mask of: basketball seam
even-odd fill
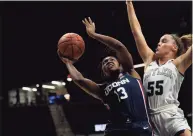
[[[65,47],[62,53],[64,54],[70,44],[68,44],[67,43],[66,48]],[[61,42],[58,46],[58,47],[62,44],[66,42],[67,42],[69,41],[65,41]]]
[[[73,43],[71,48],[72,50],[72,54],[71,59],[73,59]],[[73,39],[71,35],[68,36],[72,39],[70,40],[73,41]]]
[[[81,51],[81,54],[83,52],[81,48],[79,46],[75,46]]]
[[[83,41],[81,40],[77,38],[77,41]]]
[[[67,41],[64,41],[58,44],[58,45],[62,44],[66,42],[69,42],[71,40]]]
[[[66,48],[65,49],[64,51],[63,49],[63,54],[65,54],[65,53],[68,48],[70,44],[68,44]]]
[[[82,49],[78,46],[75,46],[80,50],[81,54],[83,53]],[[77,41],[82,41],[80,40],[79,40],[76,36]]]

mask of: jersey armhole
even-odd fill
[[[147,68],[149,64],[157,60],[157,58],[155,54],[155,52],[151,58],[149,58],[149,60],[145,63],[144,61],[145,66],[144,67],[144,73],[145,73]]]
[[[171,60],[173,65],[174,65],[175,68],[182,77],[184,77],[184,74],[183,74],[178,70],[176,66],[173,62],[174,58],[173,60]]]
[[[149,63],[145,64],[144,69],[144,74],[146,72],[147,68],[153,61],[150,61],[152,62],[147,62]]]

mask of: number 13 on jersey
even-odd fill
[[[115,91],[114,92],[117,96],[118,97],[118,101],[121,102],[121,100],[128,98],[128,95],[124,87],[120,87]]]

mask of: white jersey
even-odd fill
[[[165,64],[161,65],[158,65],[157,61],[154,61],[149,64],[146,69],[144,74],[143,83],[144,87],[148,94],[148,100],[150,108],[151,109],[156,109],[163,106],[170,104],[175,104],[173,105],[179,106],[178,96],[182,82],[183,82],[184,76],[180,73],[179,72],[175,65],[173,64],[172,60],[168,60]]]

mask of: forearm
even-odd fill
[[[66,63],[67,68],[71,76],[71,77],[75,83],[77,85],[83,90],[87,93],[100,100],[101,100],[100,96],[99,95],[100,89],[98,85],[94,82],[88,79],[83,77],[83,75],[73,66],[74,65],[70,63]]]
[[[68,63],[67,62],[66,66],[68,70],[70,75],[72,76],[70,77],[74,80],[72,81],[76,81],[75,82],[80,80],[84,78],[82,74],[72,65],[74,64]]]
[[[189,48],[186,53],[183,54],[174,60],[173,62],[176,66],[180,73],[184,74],[185,72],[192,63],[192,46],[190,47]]]
[[[116,52],[116,55],[120,63],[121,64],[122,64],[124,70],[128,70],[133,68],[133,62],[131,54],[129,52],[125,46],[119,41],[111,37],[95,33],[95,34],[92,35],[93,38],[108,46],[110,48]]]
[[[123,47],[125,46],[119,41],[109,36],[101,35],[103,34],[93,33],[91,37],[94,39],[95,39],[109,47],[111,49],[115,51],[118,51]]]
[[[128,71],[133,68],[133,61],[131,55],[128,51],[126,47],[119,41],[114,38],[113,38],[109,36],[104,35],[96,33],[95,30],[95,25],[89,17],[88,20],[86,19],[83,20],[83,23],[86,27],[87,34],[94,39],[95,39],[100,42],[104,44],[112,50],[114,50],[116,54],[116,56],[119,62],[122,66],[124,70],[124,71]]]
[[[127,2],[126,6],[127,4],[127,9],[128,17],[130,25],[132,32],[133,33],[135,34],[139,31],[141,31],[141,27],[137,18],[136,13],[135,15],[135,10],[133,6],[132,2]]]
[[[125,46],[119,41],[111,37],[102,35],[100,34],[95,34],[94,39],[95,39],[101,42],[106,45],[110,48],[116,52],[117,59],[119,60],[120,64],[122,64],[124,70],[128,70],[133,68],[133,62],[131,54],[129,52]]]
[[[192,46],[190,46],[187,51],[188,57],[191,62],[192,62]]]

